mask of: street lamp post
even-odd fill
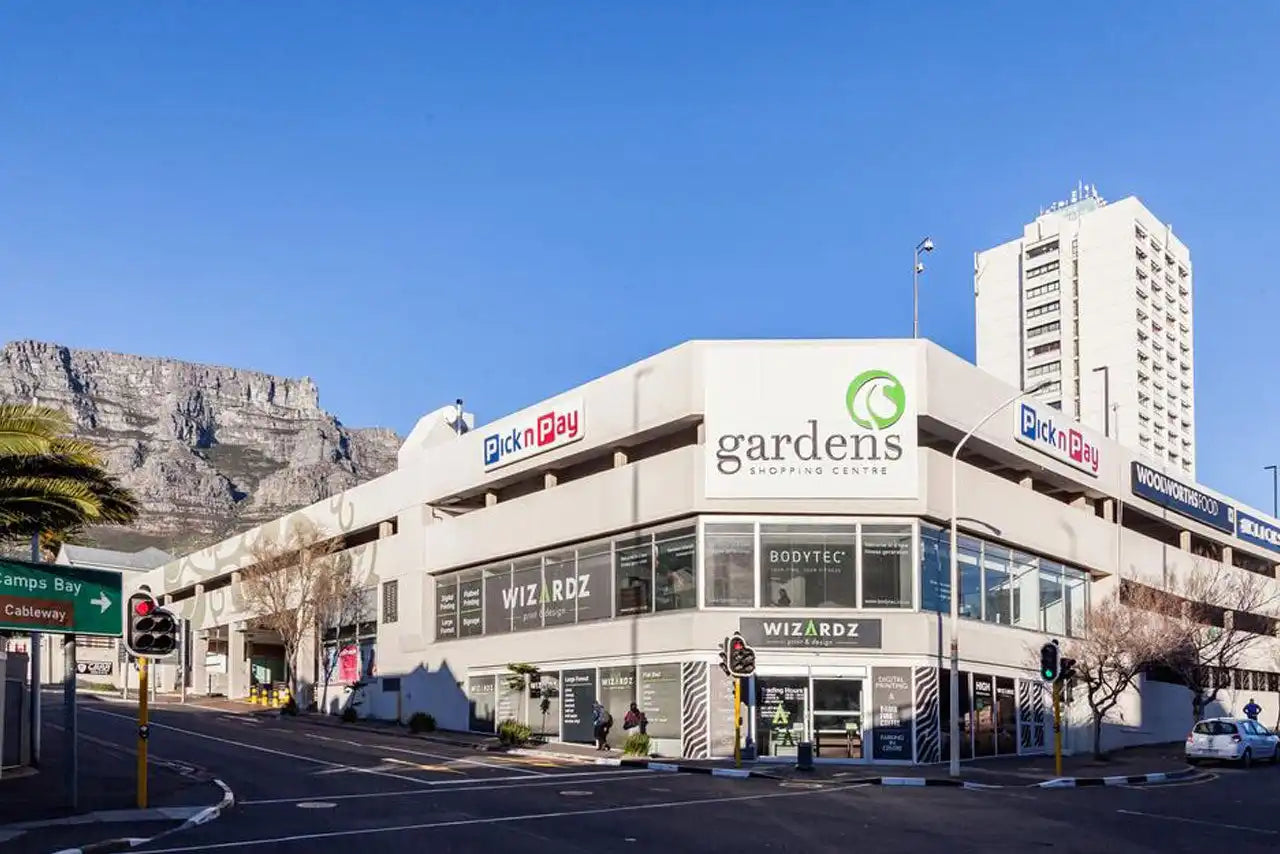
[[[1273,478],[1273,518],[1280,518],[1280,469],[1275,465],[1265,466],[1265,470],[1271,471]]]
[[[969,439],[987,422],[1021,397],[1034,395],[1051,382],[1047,380],[1026,391],[1019,391],[1002,402],[974,425],[956,445],[951,455],[950,563],[950,664],[949,683],[950,687],[949,708],[950,776],[956,777],[960,775],[959,712],[959,662],[958,639],[960,586],[958,554],[958,456]]]
[[[1100,372],[1103,374],[1104,411],[1104,434],[1107,438],[1111,437],[1110,427],[1111,421],[1110,417],[1111,413],[1109,386],[1109,366],[1100,366],[1093,369],[1094,374]]]
[[[927,253],[932,251],[934,247],[933,241],[929,237],[925,237],[917,245],[914,252],[913,273],[913,338],[919,338],[919,289],[918,285],[919,275],[926,269],[920,259],[922,252]]]

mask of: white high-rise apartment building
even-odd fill
[[[1049,381],[1036,397],[1193,479],[1196,473],[1192,268],[1188,248],[1134,196],[1109,204],[1089,185],[1080,185],[1068,201],[1056,202],[1025,227],[1021,237],[974,255],[978,366],[1025,390]]]

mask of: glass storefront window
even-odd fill
[[[857,546],[856,526],[776,525],[761,525],[761,607],[857,608],[856,550]]]
[[[447,576],[435,578],[436,599],[436,640],[444,640],[458,637],[459,632],[458,621],[458,580],[456,576]]]
[[[1010,554],[1008,550],[987,543],[983,550],[983,574],[984,608],[983,615],[984,621],[1008,625],[1012,623],[1012,609],[1010,563]]]
[[[652,534],[618,544],[615,552],[616,616],[620,617],[647,613],[652,610],[653,560]]]
[[[973,619],[1068,636],[1081,631],[1088,598],[1088,575],[1082,571],[1031,555],[1011,550],[1004,546],[965,536],[960,538],[958,560],[961,576],[960,615]],[[920,567],[922,609],[946,613],[949,609],[949,531],[921,526]]]
[[[1040,591],[1043,631],[1059,635],[1066,633],[1066,603],[1063,595],[1062,570],[1061,565],[1042,559],[1040,566]]]
[[[1011,606],[1013,619],[1012,624],[1016,627],[1039,630],[1039,619],[1038,586],[1039,566],[1038,557],[1015,552],[1011,556],[1012,598]]]
[[[921,527],[921,607],[925,610],[939,612],[948,612],[950,607],[950,562],[949,533],[931,528]]]
[[[510,564],[502,564],[485,570],[483,575],[484,593],[484,632],[489,635],[511,632],[511,612],[507,605],[513,596]]]
[[[510,612],[514,631],[522,631],[542,627],[542,596],[543,592],[542,561],[539,557],[517,560],[514,565],[511,593],[504,604]]]
[[[959,537],[958,542],[958,559],[960,575],[960,593],[959,612],[962,617],[981,620],[981,571],[980,567],[981,551],[981,543],[968,537]]]
[[[578,587],[577,577],[576,556],[573,549],[546,555],[543,569],[544,587],[541,597],[543,605],[543,626],[569,625],[576,622],[576,610]]]
[[[754,523],[710,523],[705,526],[704,534],[706,553],[704,560],[707,583],[705,604],[709,607],[755,607],[754,558]]]
[[[609,542],[590,544],[577,549],[577,578],[576,603],[578,623],[611,618],[613,605],[612,582],[613,575],[611,546]]]
[[[459,608],[459,637],[480,636],[483,632],[483,578],[480,570],[472,570],[458,574],[459,580],[458,590]]]
[[[691,528],[656,534],[654,586],[654,610],[659,612],[697,607],[696,570],[696,533]]]
[[[910,526],[863,525],[861,538],[862,559],[863,608],[910,608],[913,604],[912,583],[912,532]]]

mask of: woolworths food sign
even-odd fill
[[[710,345],[704,367],[706,436],[705,493],[708,498],[916,498],[918,493],[917,422],[919,389],[916,374],[916,349],[913,345],[893,342],[852,342],[844,344],[796,344]]]

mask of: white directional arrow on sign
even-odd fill
[[[98,605],[103,614],[111,605],[111,600],[107,597],[105,593],[99,593],[98,597],[90,600],[90,604]]]

